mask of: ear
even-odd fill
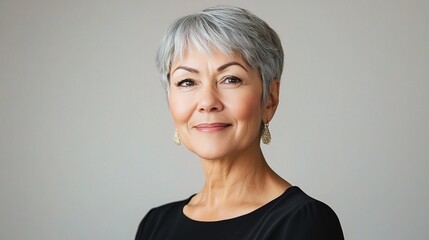
[[[267,101],[265,104],[263,111],[262,121],[265,123],[269,123],[272,119],[276,111],[279,101],[280,82],[278,79],[274,79],[271,84],[270,89],[270,90]]]

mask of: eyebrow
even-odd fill
[[[241,64],[237,62],[233,61],[234,62],[231,62],[224,64],[217,68],[217,72],[220,72],[233,65],[236,65],[242,68],[247,72],[248,70]],[[172,73],[172,74],[179,69],[185,70],[192,73],[198,73],[200,72],[196,69],[190,67],[184,66],[178,66]]]
[[[244,66],[237,62],[230,62],[225,64],[224,64],[221,66],[217,68],[218,73],[219,72],[222,71],[227,68],[233,65],[237,65],[244,69],[247,72],[248,71]]]
[[[172,74],[176,71],[180,69],[181,69],[194,73],[198,73],[200,72],[196,69],[190,67],[184,66],[178,66],[172,73]]]

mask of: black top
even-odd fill
[[[204,222],[193,220],[183,214],[183,207],[190,201],[191,197],[185,200],[171,203],[150,210],[141,222],[136,235],[136,240],[167,240],[171,239],[178,240],[184,239],[189,240],[249,240],[247,239],[262,240],[266,239],[273,240],[281,239],[286,240],[342,240],[344,239],[339,220],[333,210],[325,204],[308,196],[299,187],[290,187],[280,196],[259,208],[247,214],[230,219],[225,220]]]

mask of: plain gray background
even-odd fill
[[[428,181],[429,159],[429,30],[429,1],[403,0],[325,1],[47,1],[0,0],[0,239],[104,239],[108,240],[133,239],[138,223],[150,208],[170,201],[182,199],[199,190],[203,182],[199,161],[183,147],[176,147],[171,140],[174,129],[154,62],[155,51],[163,33],[174,19],[210,6],[226,3],[247,8],[265,20],[279,33],[285,49],[286,63],[281,89],[281,102],[276,116],[271,124],[272,144],[263,148],[270,165],[282,176],[311,195],[329,204],[338,213],[347,239],[428,239],[429,193]]]

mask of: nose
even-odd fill
[[[216,88],[217,87],[210,86],[206,86],[202,88],[201,88],[199,93],[198,96],[198,111],[201,112],[217,112],[223,110],[223,105],[220,99],[219,98],[219,94]]]

